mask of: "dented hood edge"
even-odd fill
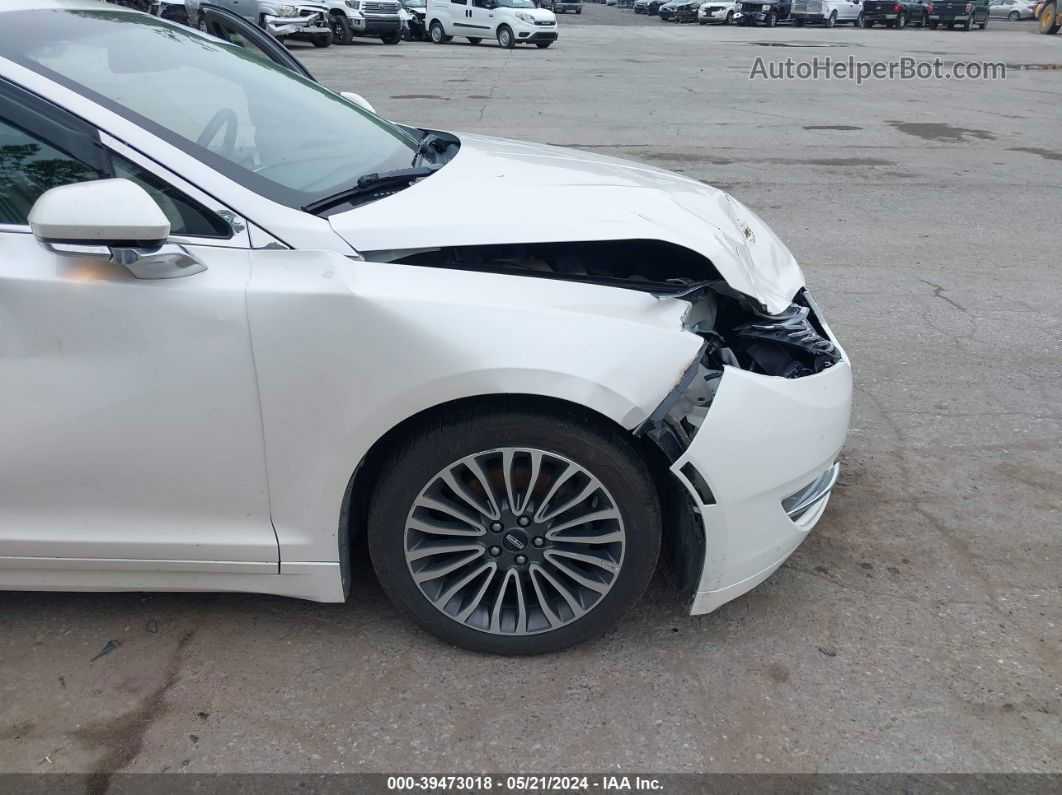
[[[729,194],[681,175],[612,157],[551,146],[462,134],[460,152],[437,173],[389,197],[329,217],[333,230],[360,252],[422,249],[461,246],[637,239],[656,239],[683,246],[708,258],[731,287],[759,301],[772,314],[782,313],[805,282],[794,256],[758,216]]]

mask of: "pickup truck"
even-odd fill
[[[336,44],[350,44],[354,37],[366,37],[379,38],[384,44],[397,44],[402,38],[403,21],[400,12],[402,4],[397,0],[339,0],[316,0],[327,6],[329,22]],[[417,13],[411,10],[410,15]]]
[[[930,4],[924,0],[864,0],[858,23],[859,27],[870,28],[880,22],[886,27],[900,29],[910,24],[922,27],[927,23],[927,14]]]
[[[237,15],[267,31],[279,39],[289,38],[309,41],[316,47],[329,47],[333,41],[333,33],[326,20],[326,10],[324,6],[310,3],[286,3],[279,0],[186,0],[185,5],[188,21],[191,26],[205,30],[205,12],[212,8]]]
[[[858,25],[861,11],[861,0],[794,0],[792,10],[790,15],[796,26],[802,26],[808,23],[818,23],[832,29],[838,22],[849,22],[854,25]]]
[[[761,23],[767,27],[773,27],[780,21],[786,20],[790,17],[793,0],[768,0],[764,3],[759,0],[740,3],[739,10],[735,15],[735,20],[738,24],[748,26]]]
[[[976,23],[981,30],[987,28],[989,20],[989,0],[932,0],[927,7],[929,27],[935,30],[942,24],[950,29],[960,25],[964,31],[969,31]]]

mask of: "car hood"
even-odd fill
[[[805,282],[794,256],[760,218],[732,196],[697,181],[656,168],[603,155],[531,143],[461,134],[459,153],[437,173],[389,197],[329,217],[334,231],[359,252],[398,252],[464,246],[646,239],[681,245],[706,257],[732,288],[758,300],[772,314],[782,313]]]

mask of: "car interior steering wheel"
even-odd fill
[[[221,154],[230,159],[235,156],[235,149],[238,118],[235,112],[229,108],[222,108],[216,112],[197,139],[197,145],[206,148],[224,126],[225,131],[222,145]]]

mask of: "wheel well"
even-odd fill
[[[404,420],[389,430],[375,442],[358,465],[348,484],[341,507],[339,532],[340,556],[345,591],[349,582],[352,541],[364,535],[370,500],[389,454],[407,439],[431,427],[464,414],[498,411],[535,409],[575,415],[586,422],[603,423],[627,434],[631,433],[608,417],[584,406],[561,399],[528,394],[497,394],[470,397],[447,402],[427,409]],[[659,447],[647,438],[633,436],[629,438],[650,472],[661,503],[663,522],[663,547],[668,554],[661,556],[670,558],[678,589],[685,592],[696,583],[703,557],[704,533],[697,523],[686,491],[669,471],[669,463]],[[692,563],[696,571],[688,571]]]

